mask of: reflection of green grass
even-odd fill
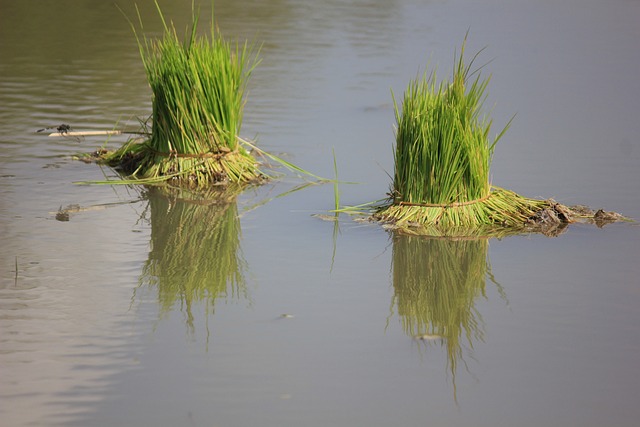
[[[246,268],[245,262],[242,257],[240,245],[240,225],[234,195],[226,191],[211,199],[196,198],[189,200],[183,198],[186,194],[168,197],[152,192],[149,202],[151,217],[151,249],[142,274],[141,283],[157,288],[159,304],[163,313],[168,313],[178,305],[185,314],[187,324],[192,330],[194,318],[192,312],[194,303],[205,301],[212,310],[217,299],[222,298],[246,296],[246,285],[243,273]]]
[[[464,362],[462,349],[464,341],[472,350],[474,341],[483,340],[483,322],[480,314],[475,307],[475,298],[485,295],[486,276],[490,273],[487,261],[488,241],[484,239],[461,239],[457,240],[396,235],[393,238],[393,271],[394,303],[406,334],[417,338],[426,336],[430,339],[434,338],[446,346],[449,368],[453,377],[455,390],[455,376],[459,361]]]

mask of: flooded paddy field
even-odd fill
[[[498,239],[442,240],[396,235],[377,224],[357,222],[343,213],[334,221],[322,221],[335,202],[332,184],[313,186],[279,197],[305,181],[294,174],[245,191],[229,203],[219,204],[134,186],[80,185],[76,182],[118,178],[114,170],[74,160],[74,154],[121,146],[123,137],[50,138],[35,130],[64,123],[83,130],[133,129],[151,113],[151,95],[130,26],[114,4],[79,0],[0,2],[0,418],[6,426],[425,426],[633,426],[637,424],[640,339],[640,229],[635,222],[603,226],[573,224],[557,237],[526,235]],[[640,82],[637,78],[640,3],[626,0],[544,2],[518,1],[231,1],[215,0],[216,19],[225,37],[262,42],[261,63],[252,74],[241,135],[319,176],[334,177],[333,149],[340,179],[358,184],[340,184],[341,204],[356,205],[385,197],[393,170],[394,116],[391,89],[397,95],[428,65],[447,77],[453,65],[453,54],[469,29],[469,53],[487,47],[479,59],[492,76],[487,103],[498,130],[517,112],[514,122],[497,147],[492,164],[492,183],[528,196],[616,211],[640,219]],[[189,22],[191,1],[159,2],[180,29]],[[147,32],[161,34],[162,28],[152,1],[138,1]],[[133,3],[118,1],[125,14],[136,16]],[[211,5],[204,3],[201,14],[207,23]]]

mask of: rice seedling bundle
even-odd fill
[[[452,81],[437,83],[436,73],[426,74],[411,82],[405,92],[401,107],[394,98],[396,121],[395,173],[389,200],[378,209],[373,218],[403,227],[422,228],[425,234],[450,235],[478,234],[494,227],[521,228],[530,223],[537,213],[545,209],[553,209],[557,204],[552,201],[528,199],[508,190],[492,187],[490,180],[490,165],[495,145],[508,129],[510,121],[494,139],[490,137],[492,122],[483,113],[482,108],[489,79],[481,79],[480,68],[473,71],[472,66],[479,53],[467,65],[464,60],[466,37],[459,56],[455,62]]]
[[[161,39],[139,38],[135,28],[132,24],[146,73],[153,95],[152,131],[149,139],[141,144],[128,144],[108,157],[108,161],[124,167],[133,177],[151,180],[176,179],[200,187],[226,182],[241,183],[251,182],[263,178],[254,158],[239,142],[247,81],[258,62],[254,49],[247,44],[231,43],[223,39],[212,18],[211,31],[208,37],[197,35],[198,14],[194,12],[191,29],[184,41],[180,41],[174,26],[167,23],[158,6],[164,27],[164,35]]]

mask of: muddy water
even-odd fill
[[[637,400],[640,307],[640,229],[632,223],[606,227],[572,226],[561,237],[526,236],[487,241],[440,241],[392,236],[378,226],[360,224],[342,216],[337,224],[311,216],[332,208],[332,186],[313,187],[261,204],[301,182],[295,176],[246,192],[226,206],[167,196],[135,187],[78,185],[73,182],[114,177],[113,171],[71,160],[73,153],[100,148],[104,139],[51,139],[33,131],[65,122],[85,131],[133,126],[150,112],[150,95],[129,26],[111,2],[72,1],[0,1],[0,418],[3,425],[267,426],[430,425],[632,426],[640,415]],[[393,116],[390,88],[398,94],[429,61],[445,75],[465,32],[470,29],[470,50],[488,47],[483,57],[492,76],[489,100],[497,126],[519,114],[494,156],[493,182],[529,196],[552,197],[566,204],[582,203],[640,218],[640,126],[638,122],[640,3],[626,0],[545,2],[517,1],[252,1],[215,1],[220,28],[230,37],[260,40],[263,60],[253,76],[242,134],[320,175],[333,176],[332,148],[337,155],[340,178],[361,183],[341,186],[343,204],[357,204],[384,197],[392,167]],[[161,3],[179,27],[188,22],[190,1]],[[160,31],[151,1],[139,4],[148,32]],[[120,2],[126,14],[135,13],[132,5]],[[106,143],[116,147],[124,141],[114,138]]]

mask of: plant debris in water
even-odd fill
[[[466,36],[455,64],[452,81],[437,83],[435,72],[412,81],[405,92],[401,107],[394,100],[396,121],[395,173],[389,198],[375,209],[372,219],[418,234],[465,236],[463,235],[501,235],[516,232],[540,232],[551,235],[558,234],[566,224],[580,220],[588,220],[600,224],[625,219],[616,213],[568,207],[551,200],[541,200],[526,198],[508,190],[492,186],[489,180],[491,160],[495,146],[508,129],[511,120],[493,140],[489,138],[492,122],[481,112],[489,79],[481,79],[480,68],[472,69],[474,61],[482,51],[478,52],[467,65],[464,60]]]

